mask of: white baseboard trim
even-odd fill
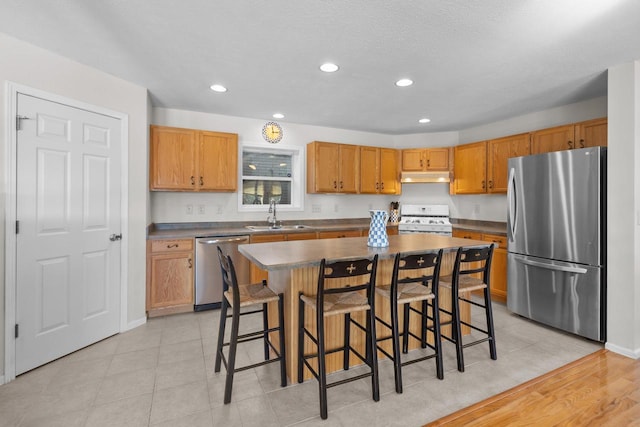
[[[147,322],[147,320],[146,316],[139,319],[137,319],[128,323],[125,330],[120,332],[125,332],[143,325]]]
[[[5,377],[4,375],[0,375],[0,385],[4,385],[5,383]]]
[[[634,350],[625,348],[608,342],[605,345],[605,349],[609,350],[627,357],[635,359],[640,359],[640,349],[636,349]]]

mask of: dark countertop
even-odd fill
[[[486,221],[452,218],[450,220],[454,229],[474,231],[484,233],[506,236],[507,232],[507,227],[505,222]]]
[[[211,222],[179,223],[165,223],[151,224],[148,228],[147,239],[181,239],[203,237],[216,237],[240,235],[262,235],[286,233],[302,233],[311,232],[334,231],[349,229],[367,229],[370,224],[370,218],[355,218],[351,219],[297,220],[281,221],[282,225],[304,225],[304,228],[298,229],[250,230],[246,226],[266,226],[266,221]],[[390,228],[398,225],[389,225]]]

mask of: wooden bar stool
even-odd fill
[[[476,248],[472,247],[467,248],[461,247],[457,250],[456,257],[451,275],[440,277],[440,285],[451,289],[452,312],[441,308],[440,311],[451,316],[451,330],[451,336],[442,335],[442,338],[455,344],[458,370],[464,373],[464,363],[463,348],[489,341],[490,358],[496,361],[497,357],[490,291],[490,273],[494,244],[488,247]],[[461,301],[483,309],[485,313],[486,323],[486,330],[466,322],[460,319],[460,305]],[[487,336],[464,344],[461,329],[462,324]],[[483,303],[473,300],[470,293],[479,290],[483,291]]]
[[[316,295],[310,296],[300,293],[299,298],[298,361],[298,382],[303,382],[303,371],[305,365],[319,382],[319,395],[321,419],[327,419],[327,389],[371,376],[373,400],[379,401],[379,385],[377,355],[375,348],[375,283],[378,255],[371,259],[362,259],[329,263],[324,259],[320,263]],[[327,384],[326,364],[325,355],[343,351],[343,369],[348,370],[351,351],[370,368],[368,372]],[[325,349],[325,318],[339,315],[344,316],[344,344],[338,348]],[[351,345],[350,338],[352,325],[364,332],[366,337],[365,356]],[[315,336],[305,325],[305,306],[315,312],[316,328]],[[306,335],[316,347],[316,352],[304,355],[304,339]],[[366,326],[351,318],[351,313],[366,312]],[[317,359],[317,370],[310,364],[309,359]]]
[[[443,379],[443,370],[440,329],[438,310],[438,286],[442,253],[441,248],[437,253],[429,253],[405,255],[398,253],[395,257],[392,275],[391,285],[376,286],[376,293],[383,298],[390,307],[391,318],[389,323],[376,315],[376,320],[391,331],[391,335],[383,337],[378,336],[377,344],[391,339],[392,345],[392,355],[378,344],[378,349],[394,362],[395,389],[397,393],[402,393],[402,367],[407,365],[434,358],[436,362],[436,371],[438,379]],[[403,338],[403,353],[408,353],[409,336],[419,341],[423,349],[428,347],[434,351],[430,354],[404,361],[401,360],[400,345],[400,334]],[[411,313],[417,314],[420,318],[420,337],[410,331],[409,322]],[[399,327],[398,310],[400,305],[403,309],[403,324],[401,332]],[[421,269],[424,274],[417,276],[400,278],[400,275],[419,273]],[[433,339],[433,344],[428,343],[427,332],[431,332]],[[420,310],[410,305],[415,302],[420,302]],[[429,307],[431,312],[429,317]]]
[[[281,387],[287,386],[286,369],[284,323],[283,294],[275,294],[267,285],[266,280],[256,284],[238,284],[235,269],[231,257],[223,254],[222,250],[218,246],[218,255],[221,267],[223,282],[223,297],[221,307],[219,331],[216,351],[215,372],[220,372],[221,361],[227,370],[225,387],[224,400],[225,405],[231,402],[233,379],[235,373],[271,363],[280,361],[281,377]],[[264,361],[240,367],[235,367],[237,345],[259,339],[264,340]],[[239,325],[240,317],[254,314],[263,314],[263,326],[260,330],[239,334]],[[268,315],[268,306],[269,302],[278,302],[278,326],[269,328]],[[226,324],[228,317],[232,319],[230,338],[228,342],[224,341]],[[273,332],[278,332],[279,342],[277,349],[268,335]],[[229,347],[227,359],[223,351],[225,346]],[[270,350],[273,350],[277,357],[270,359]],[[233,314],[227,315],[227,310],[230,305]],[[251,307],[246,311],[241,311],[247,307]]]

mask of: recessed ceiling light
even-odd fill
[[[402,87],[406,87],[412,85],[413,83],[413,81],[405,78],[406,79],[401,79],[396,82],[396,86]]]
[[[320,66],[320,70],[324,72],[331,73],[336,71],[340,68],[335,64],[331,63],[325,63]]]
[[[227,88],[219,84],[214,84],[210,86],[210,88],[211,90],[217,92],[222,93],[227,91]]]
[[[423,118],[419,120],[419,123],[429,123],[431,120],[427,118]]]
[[[272,117],[277,119],[281,119],[284,118],[284,114],[280,113],[274,113]]]

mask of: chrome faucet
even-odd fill
[[[277,224],[276,209],[277,199],[275,198],[270,198],[270,203],[268,213],[272,215],[268,216],[267,220],[269,224],[272,228],[277,228]]]

